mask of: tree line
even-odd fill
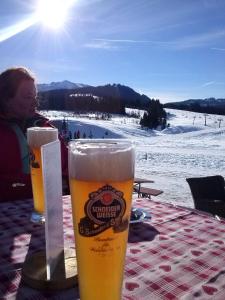
[[[101,96],[101,97],[90,94],[75,94],[68,90],[59,90],[55,91],[51,91],[50,93],[47,92],[39,94],[39,109],[54,110],[68,110],[79,113],[86,112],[99,112],[113,114],[119,114],[126,115],[125,106],[130,107],[140,109],[140,107],[138,107],[139,101],[136,101],[137,107],[135,107],[134,102],[129,106],[121,97],[105,96]],[[155,129],[159,127],[163,130],[166,126],[166,112],[163,108],[163,106],[158,99],[149,99],[149,100],[146,104],[144,108],[145,111],[143,116],[140,120],[140,125],[151,129]]]
[[[195,112],[200,113],[212,114],[225,115],[225,99],[216,99],[212,97],[212,98],[203,99],[187,100],[186,101],[169,103],[164,104],[164,107],[167,108],[182,110]]]
[[[144,112],[144,114],[140,121],[140,125],[151,129],[155,129],[159,127],[161,128],[159,129],[164,129],[167,125],[167,116],[166,112],[163,108],[163,106],[160,102],[159,100],[152,99],[149,101],[149,105],[146,112]]]

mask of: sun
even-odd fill
[[[55,29],[56,30],[62,28],[67,20],[68,16],[69,9],[72,4],[73,1],[59,0],[39,0],[37,3],[36,12],[36,16],[37,20],[43,24],[45,26],[51,29]]]

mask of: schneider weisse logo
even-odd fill
[[[89,194],[89,197],[85,205],[84,209],[85,213],[85,217],[80,220],[79,227],[79,233],[83,236],[89,237],[97,235],[102,232],[111,227],[113,228],[114,232],[120,232],[125,230],[128,226],[128,219],[123,219],[126,209],[126,203],[123,197],[123,193],[115,189],[109,185],[105,185],[96,191]]]

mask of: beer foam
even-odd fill
[[[69,147],[69,171],[70,177],[78,180],[87,181],[123,181],[131,179],[134,177],[134,147],[129,141],[123,140],[109,140],[83,140],[70,142]]]
[[[45,144],[52,142],[58,139],[58,130],[57,128],[47,127],[31,127],[27,129],[27,137],[28,145],[33,148],[38,148]]]

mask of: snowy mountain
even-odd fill
[[[124,100],[125,104],[134,104],[132,105],[139,104],[146,105],[150,100],[150,98],[143,94],[140,94],[133,89],[128,86],[127,86],[120,84],[105,84],[107,85],[93,87],[95,86],[84,87],[77,92],[84,93],[90,93],[100,97],[108,97],[119,98]]]
[[[77,84],[67,81],[61,82],[54,82],[50,84],[46,84],[38,85],[39,99],[39,105],[40,109],[46,109],[53,110],[57,109],[64,110],[76,110],[76,109],[73,103],[74,98],[70,96],[75,94],[81,96],[84,101],[84,96],[89,98],[91,94],[92,95],[101,98],[101,99],[110,103],[114,102],[116,107],[118,102],[120,102],[124,105],[128,107],[146,108],[148,106],[150,99],[146,95],[137,93],[136,91],[129,87],[124,85],[118,84],[108,84],[101,86],[91,86],[83,84]],[[78,109],[82,110],[81,107]]]
[[[217,99],[213,97],[209,97],[211,98],[199,99],[191,99],[183,101],[177,102],[172,102],[164,104],[164,107],[167,108],[177,109],[193,111],[197,112],[208,113],[225,115],[225,98],[219,98]]]
[[[85,134],[87,138],[92,136],[94,138],[128,138],[134,142],[136,149],[136,156],[135,173],[137,177],[152,179],[154,183],[145,185],[147,186],[162,190],[165,192],[154,199],[185,206],[193,207],[193,202],[189,186],[185,179],[189,177],[194,177],[220,174],[225,177],[225,161],[224,157],[225,143],[225,116],[211,115],[205,116],[204,114],[178,110],[166,109],[169,115],[169,120],[170,126],[162,131],[152,130],[143,130],[139,124],[140,120],[136,118],[116,115],[113,115],[111,120],[103,120],[101,117],[94,114],[78,115],[71,112],[59,111],[41,111],[61,128],[62,121],[65,117],[73,138],[75,132],[79,131],[81,137]],[[137,110],[127,109],[130,113]],[[139,114],[143,114],[142,110]]]
[[[39,84],[37,85],[38,91],[39,92],[49,91],[53,90],[66,89],[75,89],[79,88],[88,87],[89,85],[78,83],[74,83],[67,80],[65,80],[61,82],[52,82],[48,84]]]

